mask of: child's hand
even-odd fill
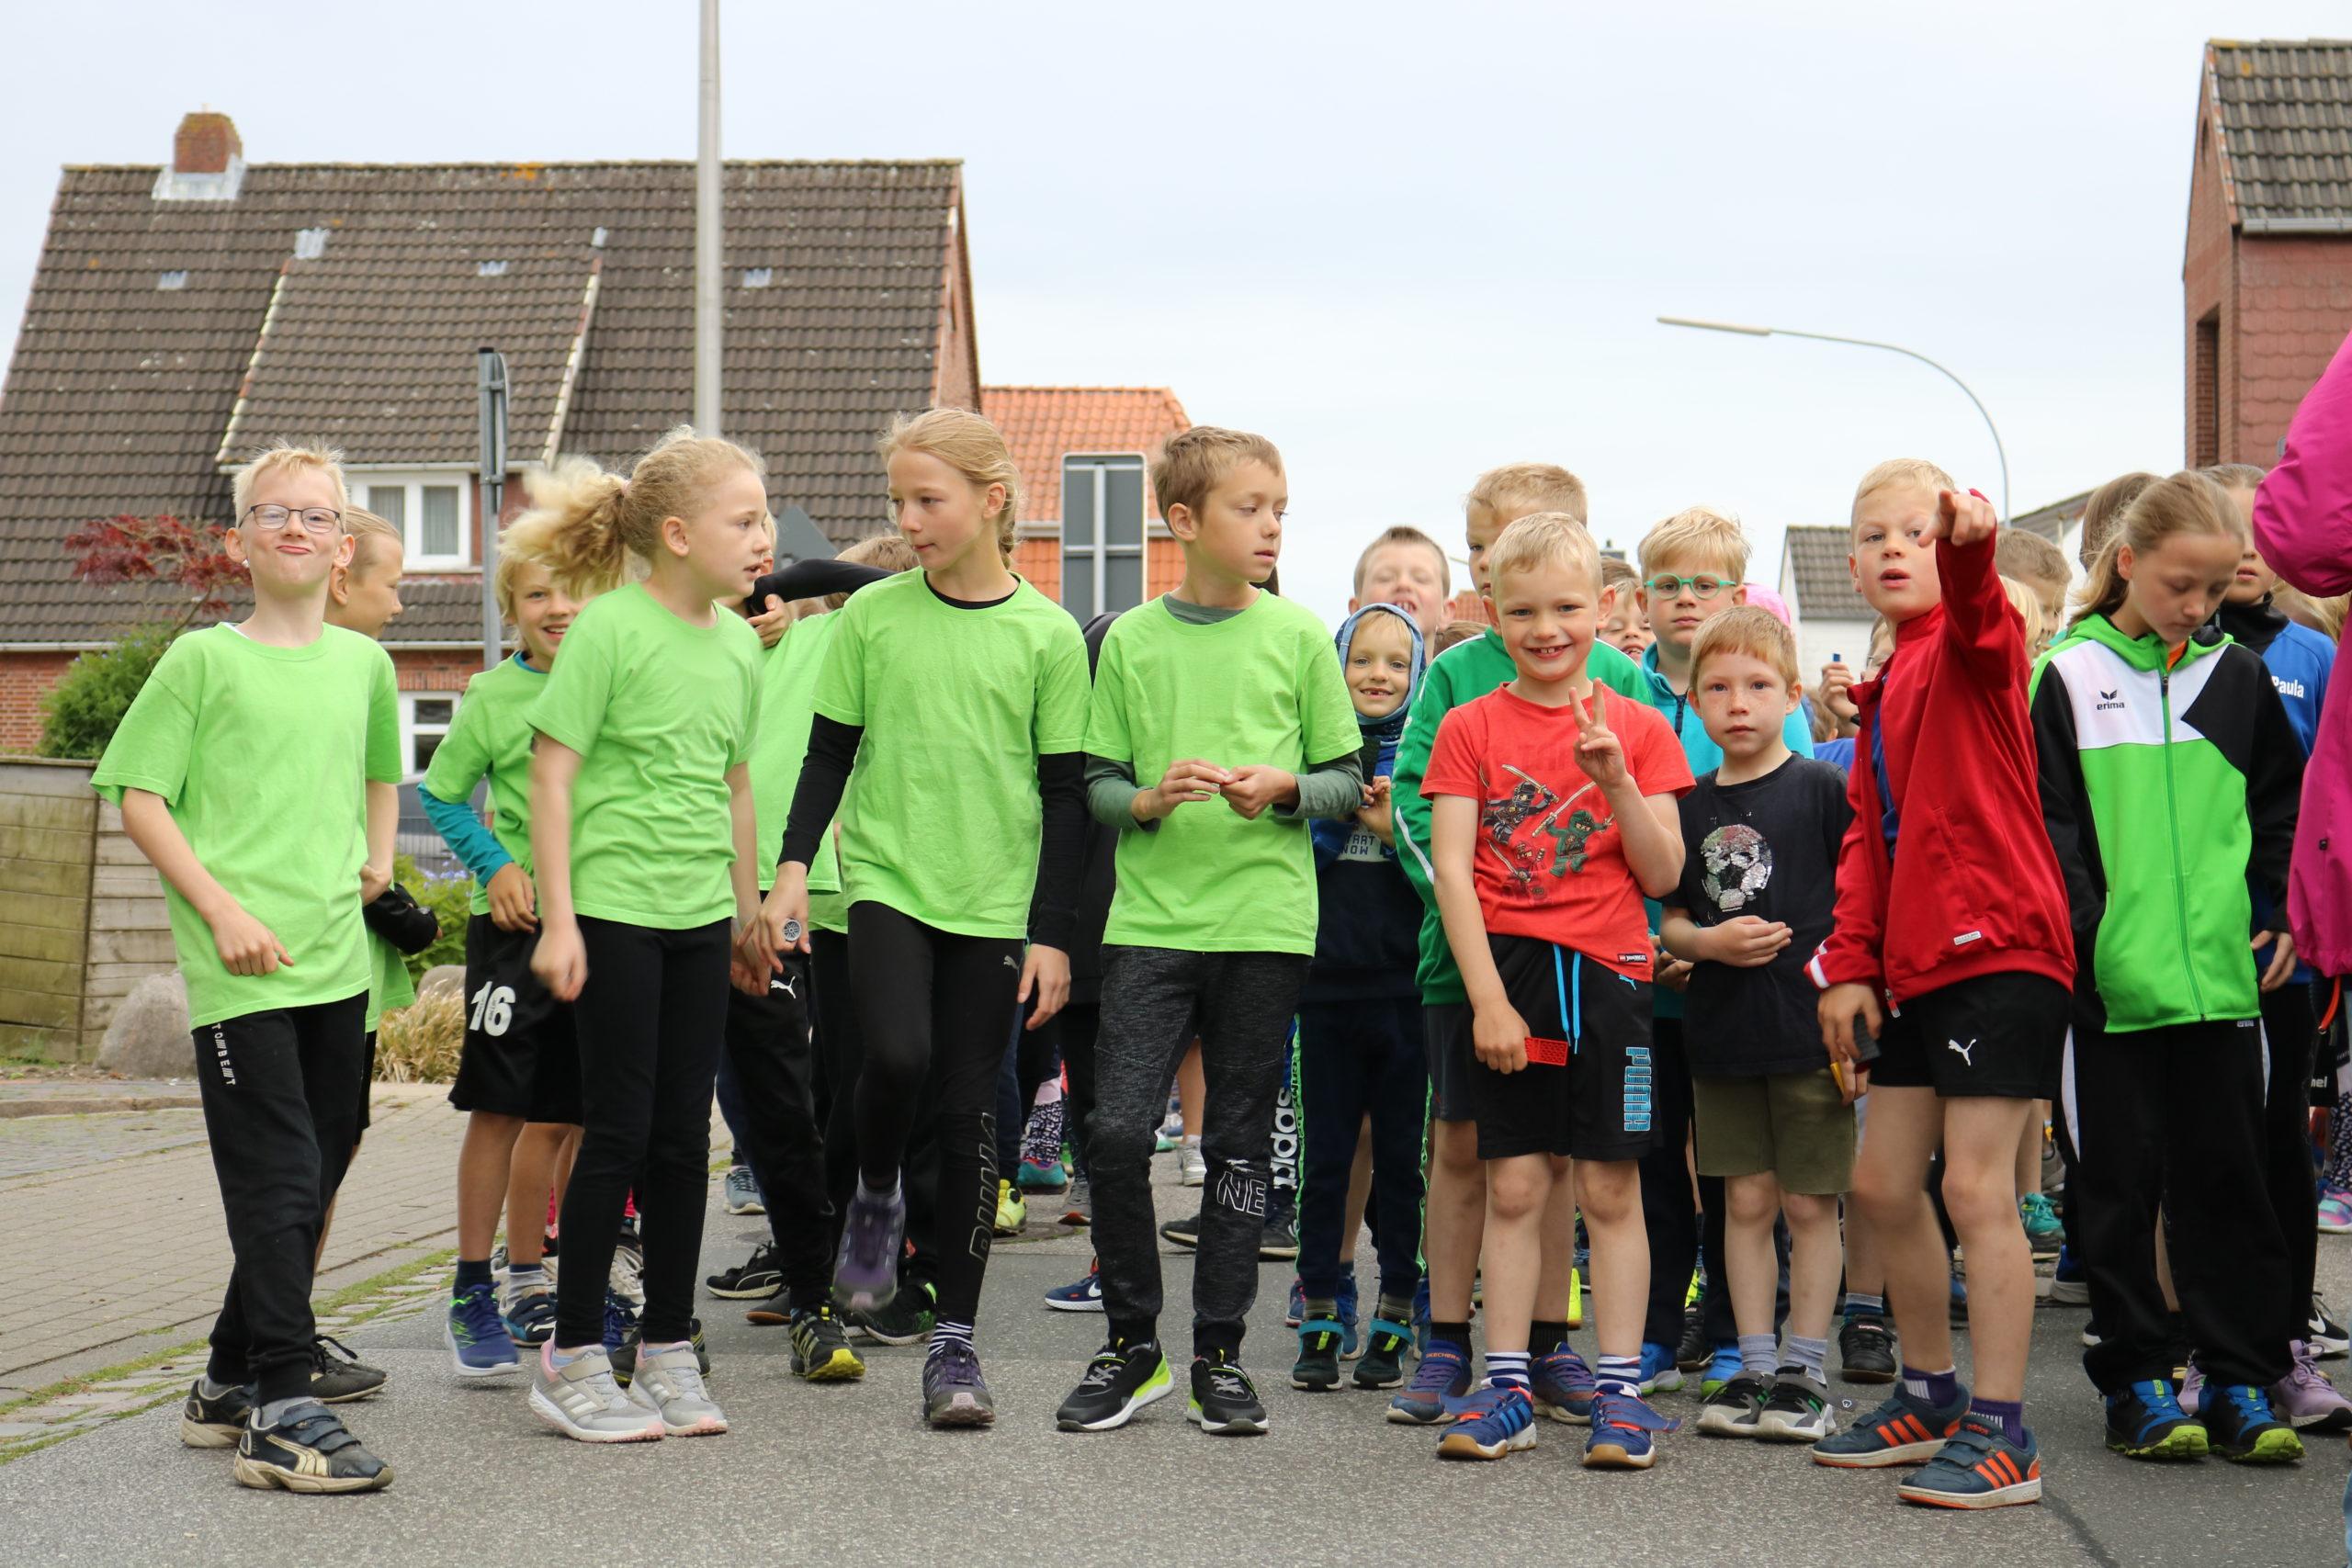
[[[1855,679],[1852,671],[1841,661],[1833,661],[1822,666],[1818,699],[1821,706],[1837,719],[1841,726],[1850,726],[1858,722],[1859,709],[1849,692]]]
[[[1527,1028],[1521,1017],[1509,1004],[1474,1010],[1474,1051],[1478,1060],[1491,1070],[1510,1075],[1524,1069],[1527,1065],[1526,1050]]]
[[[486,890],[491,917],[498,929],[517,933],[537,931],[536,890],[528,874],[517,863],[510,862],[494,873]]]
[[[1158,784],[1138,792],[1132,812],[1141,821],[1165,818],[1183,803],[1213,800],[1237,775],[1213,763],[1193,758],[1172,762]]]
[[[2257,953],[2267,945],[2276,944],[2268,964],[2260,975],[2259,988],[2263,993],[2278,990],[2291,978],[2298,961],[2297,952],[2291,935],[2286,931],[2258,933],[2252,940],[2251,946]]]
[[[1816,1008],[1825,1046],[1834,1060],[1852,1065],[1858,1058],[1855,1029],[1858,1020],[1873,1037],[1882,1031],[1883,1020],[1879,1000],[1871,986],[1849,981],[1832,987],[1822,994]]]
[[[1756,968],[1769,964],[1792,942],[1792,930],[1785,923],[1766,921],[1757,917],[1742,916],[1720,923],[1704,933],[1711,957],[1728,965]]]
[[[566,1003],[576,1000],[582,991],[587,973],[584,945],[576,921],[568,920],[544,931],[534,947],[530,962],[531,971],[557,999]]]
[[[1375,799],[1356,813],[1356,820],[1373,833],[1385,845],[1393,849],[1395,845],[1394,818],[1393,806],[1386,791],[1378,791]]]
[[[1694,965],[1690,961],[1683,960],[1661,951],[1654,959],[1652,981],[1654,985],[1676,992],[1686,991]]]
[[[233,975],[247,976],[267,976],[281,966],[293,967],[294,960],[271,931],[240,907],[234,906],[210,927],[222,964]]]
[[[760,614],[749,617],[749,624],[759,636],[763,648],[772,649],[783,637],[794,620],[789,608],[778,596],[772,593],[765,597],[765,606]]]
[[[1065,1005],[1069,998],[1070,967],[1067,953],[1058,948],[1032,942],[1028,949],[1016,1001],[1025,1004],[1035,996],[1036,1004],[1026,1023],[1026,1029],[1034,1031],[1054,1017]]]
[[[360,901],[363,906],[373,902],[389,889],[393,880],[393,867],[388,863],[381,865],[363,863],[360,874]]]
[[[2000,525],[1992,504],[1973,491],[1964,492],[1939,491],[1937,513],[1922,534],[1922,545],[1931,545],[1939,538],[1948,539],[1956,547],[1965,547],[1993,539]]]
[[[763,902],[756,928],[771,956],[795,948],[803,953],[811,952],[806,867],[796,861],[780,867],[771,890]],[[770,956],[771,969],[781,966]]]
[[[1606,724],[1603,705],[1595,690],[1569,703],[1579,732],[1576,749],[1579,767],[1606,794],[1631,782],[1622,744]]]
[[[763,922],[755,918],[739,929],[730,946],[730,981],[738,990],[755,998],[763,998],[769,990],[773,975],[779,966],[773,949],[767,946]]]
[[[1228,805],[1245,819],[1255,819],[1272,805],[1295,803],[1297,797],[1297,782],[1291,773],[1272,766],[1250,764],[1233,770],[1221,793]]]

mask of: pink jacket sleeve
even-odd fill
[[[2300,407],[2289,427],[2283,457],[2258,489],[2251,521],[2257,546],[2266,562],[2300,591],[2323,598],[2352,591],[2352,338],[2347,338]]]

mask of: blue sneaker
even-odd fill
[[[556,1309],[552,1291],[536,1290],[514,1300],[503,1314],[510,1336],[516,1345],[537,1347],[548,1343],[552,1337],[556,1320]]]
[[[1079,1281],[1047,1291],[1045,1296],[1046,1304],[1052,1310],[1101,1313],[1104,1311],[1099,1258],[1091,1263],[1087,1276]]]
[[[1702,1397],[1711,1397],[1741,1373],[1743,1365],[1738,1347],[1736,1341],[1716,1344],[1702,1375],[1701,1393]]]
[[[2199,1418],[2213,1451],[2236,1463],[2290,1463],[2303,1458],[2303,1445],[2290,1425],[2278,1417],[2264,1390],[2249,1386],[2207,1385],[2199,1407]]]
[[[1679,1391],[1684,1385],[1684,1375],[1677,1364],[1676,1346],[1645,1341],[1642,1348],[1638,1390],[1642,1395]]]
[[[1467,1350],[1464,1347],[1445,1341],[1431,1341],[1422,1353],[1413,1377],[1405,1389],[1391,1398],[1385,1418],[1391,1423],[1430,1425],[1453,1420],[1454,1413],[1448,1401],[1459,1401],[1469,1393],[1473,1385]]]
[[[1590,1368],[1574,1350],[1564,1345],[1557,1350],[1534,1360],[1532,1367],[1532,1400],[1537,1413],[1553,1420],[1570,1425],[1589,1425],[1598,1383]]]
[[[2154,1379],[2134,1384],[2106,1396],[2106,1445],[2110,1450],[2134,1458],[2163,1461],[2199,1459],[2209,1451],[2208,1434],[2181,1407],[2168,1381]]]
[[[1534,1446],[1533,1407],[1527,1393],[1513,1384],[1498,1388],[1490,1384],[1481,1390],[1477,1401],[1441,1439],[1437,1451],[1441,1459],[1492,1461]]]
[[[1430,1291],[1429,1280],[1424,1274],[1418,1282],[1414,1295],[1410,1320],[1417,1356],[1424,1354],[1429,1341],[1430,1316]]]
[[[1950,1297],[1950,1320],[1952,1327],[1965,1329],[1968,1325],[1967,1291],[1963,1276],[1956,1269],[1951,1280]]]
[[[1928,1463],[1898,1488],[1898,1496],[1905,1502],[1960,1509],[1980,1509],[2040,1502],[2042,1492],[2037,1443],[2030,1430],[2022,1446],[2007,1442],[1997,1425],[1972,1413],[1962,1419],[1957,1431]]]
[[[2045,1300],[2052,1305],[2081,1305],[2089,1303],[2089,1294],[2086,1275],[2077,1256],[2068,1247],[2062,1246],[2053,1270],[2051,1289]]]
[[[1284,1326],[1293,1329],[1298,1328],[1304,1321],[1304,1305],[1303,1284],[1294,1276],[1286,1302]]]
[[[831,1295],[838,1309],[866,1311],[887,1306],[898,1291],[898,1267],[904,1236],[905,1202],[901,1192],[886,1199],[870,1199],[862,1180],[849,1205],[836,1262]]]
[[[1672,1432],[1679,1428],[1679,1421],[1663,1416],[1640,1398],[1605,1387],[1596,1394],[1592,1408],[1590,1427],[1583,1464],[1589,1468],[1649,1469],[1657,1457],[1654,1435]]]
[[[1965,1387],[1960,1389],[1952,1404],[1940,1410],[1914,1398],[1898,1384],[1892,1396],[1845,1430],[1815,1442],[1810,1451],[1816,1463],[1836,1468],[1880,1468],[1928,1462],[1958,1431],[1970,1397]]]
[[[1337,1318],[1341,1329],[1340,1357],[1344,1360],[1353,1360],[1363,1354],[1363,1344],[1360,1331],[1361,1316],[1357,1281],[1351,1270],[1343,1277],[1336,1293]]]
[[[521,1370],[521,1362],[515,1344],[496,1304],[494,1287],[485,1281],[453,1293],[447,1317],[445,1335],[458,1375],[468,1378],[488,1377]]]

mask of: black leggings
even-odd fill
[[[864,1057],[854,1093],[859,1169],[866,1185],[885,1189],[899,1179],[926,1079],[935,1086],[939,1157],[937,1313],[944,1322],[975,1322],[996,1212],[995,1093],[1022,971],[1023,942],[1018,939],[967,936],[943,931],[874,901],[859,901],[849,911],[849,970]]]
[[[820,929],[812,934],[819,1069],[818,1116],[824,1129],[824,1181],[829,1211],[827,1246],[828,1271],[859,1173],[855,1101],[865,1053],[852,987],[847,934]],[[899,1276],[902,1290],[933,1283],[938,1275],[936,1093],[928,1082],[919,1097],[901,1178],[906,1205],[906,1238],[911,1254],[901,1261]]]
[[[2317,1177],[2309,1132],[2310,1077],[2317,1040],[2312,987],[2290,981],[2278,990],[2261,995],[2260,1006],[2268,1059],[2265,1110],[2265,1186],[2287,1250],[2289,1297],[2279,1307],[2280,1319],[2290,1339],[2303,1337],[2315,1272],[2318,1231],[2312,1218],[2317,1194]]]
[[[625,1204],[633,1188],[642,1224],[646,1303],[641,1326],[647,1342],[670,1342],[688,1337],[706,1208],[711,1105],[729,1010],[729,924],[725,919],[688,930],[653,929],[583,916],[579,919],[589,973],[573,1015],[581,1058],[583,1136],[562,1204],[556,1343],[568,1349],[601,1343],[606,1280]]]

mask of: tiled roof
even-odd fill
[[[85,519],[127,512],[227,520],[229,482],[217,464],[249,367],[255,372],[233,446],[335,431],[358,457],[418,462],[473,456],[473,333],[501,332],[514,391],[510,448],[518,463],[540,458],[572,336],[589,321],[561,427],[561,447],[619,463],[691,414],[693,169],[687,163],[441,165],[246,165],[234,200],[156,200],[154,166],[66,169],[0,405],[0,643],[105,641],[147,613],[136,593],[74,583],[58,543]],[[888,520],[873,440],[892,412],[927,407],[939,386],[944,292],[963,276],[960,166],[942,163],[731,163],[727,166],[726,431],[766,455],[774,505],[798,503],[838,542],[872,534]],[[464,640],[476,634],[478,579],[414,583],[390,641]],[[296,260],[300,231],[326,231],[320,255]],[[504,276],[482,276],[482,261],[507,261]]]
[[[1781,590],[1793,592],[1800,619],[1868,620],[1872,613],[1855,592],[1846,560],[1850,551],[1850,530],[1835,525],[1792,525],[1785,529]]]
[[[2206,47],[2206,77],[2227,205],[2233,223],[2246,232],[2352,232],[2352,40],[2211,40]]]
[[[1160,388],[988,387],[982,389],[982,410],[1005,435],[1023,478],[1022,520],[1059,524],[1061,463],[1069,453],[1140,453],[1148,457],[1169,436],[1190,428],[1191,422],[1172,390]],[[1147,498],[1151,517],[1159,517],[1156,498]]]
[[[2066,530],[2082,518],[2091,491],[2086,491],[2009,519],[2009,525],[2037,534],[2054,544],[2063,543]]]

